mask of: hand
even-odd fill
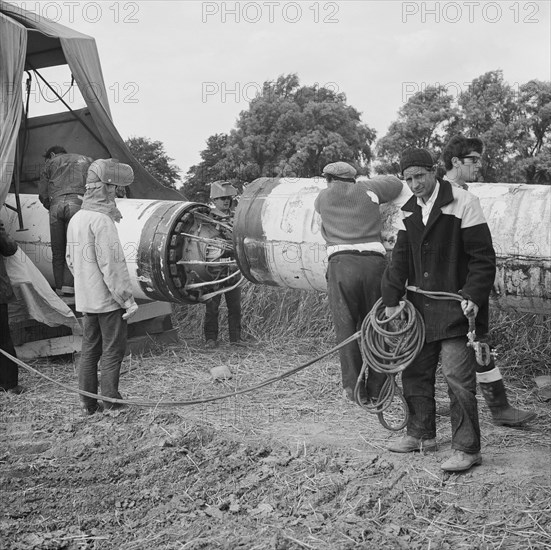
[[[138,309],[138,306],[134,301],[126,310],[122,317],[123,320],[127,320],[131,317],[136,313]]]
[[[397,318],[403,320],[404,316],[403,312],[404,302],[400,300],[399,305],[395,306],[386,306],[385,309],[385,314],[386,318],[396,317]],[[397,314],[400,313],[399,315]]]
[[[466,317],[474,316],[476,319],[479,309],[478,305],[472,301],[466,299],[461,301],[461,306],[463,313]]]

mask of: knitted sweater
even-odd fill
[[[321,216],[321,232],[328,246],[344,244],[355,244],[376,242],[380,243],[381,222],[379,210],[379,204],[388,202],[398,197],[403,188],[401,181],[394,176],[378,176],[369,180],[352,183],[336,181],[328,188],[321,191],[315,201],[315,209]]]

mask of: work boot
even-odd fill
[[[8,393],[18,395],[25,392],[26,391],[24,387],[20,385],[16,385],[16,386],[10,388],[6,390],[4,390]]]
[[[468,453],[458,450],[454,450],[452,455],[445,462],[441,464],[441,469],[445,471],[454,472],[464,471],[470,469],[473,465],[478,465],[482,463],[482,457],[480,452],[474,453]]]
[[[498,369],[497,367],[488,373],[481,373],[477,375],[482,393],[491,412],[494,425],[516,427],[522,426],[538,417],[535,412],[512,408],[508,401],[504,384]],[[501,377],[492,381],[484,382],[479,380],[486,375],[492,376],[492,372],[494,377],[500,376]]]
[[[431,451],[436,450],[437,447],[435,439],[421,439],[407,435],[390,444],[387,448],[390,452],[405,453],[419,451]]]

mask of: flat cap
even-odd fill
[[[402,173],[408,168],[412,166],[426,167],[428,168],[433,166],[435,162],[431,154],[427,149],[417,148],[409,148],[402,151],[400,162],[400,168]]]
[[[91,164],[88,170],[87,183],[94,183],[100,181],[106,184],[110,184],[118,186],[129,186],[134,180],[134,175],[133,170],[130,165],[121,163],[116,159],[98,159]]]
[[[237,189],[230,184],[232,183],[225,181],[216,181],[210,184],[210,198],[213,199],[224,197],[233,197],[237,195]]]
[[[331,163],[325,166],[323,170],[323,175],[329,175],[341,179],[349,179],[354,180],[356,176],[357,172],[355,168],[349,164],[342,161]]]

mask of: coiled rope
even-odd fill
[[[392,316],[387,318],[385,314],[385,306],[380,298],[362,323],[360,345],[363,361],[362,369],[357,381],[354,394],[355,400],[364,410],[377,415],[380,422],[386,429],[393,431],[399,431],[407,425],[409,414],[407,404],[402,392],[396,382],[396,376],[408,367],[419,353],[424,343],[425,337],[425,327],[422,317],[410,301],[406,300],[400,303],[400,308]],[[382,374],[386,374],[386,378],[377,398],[370,400],[363,398],[362,384],[366,388],[369,384],[369,369]],[[403,413],[401,422],[397,425],[387,422],[383,413],[388,410],[392,404],[395,397],[399,398]]]

